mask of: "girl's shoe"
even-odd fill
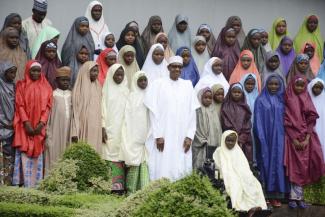
[[[299,201],[298,204],[299,208],[304,209],[308,208],[310,206],[303,201]]]
[[[273,207],[278,208],[282,206],[281,202],[278,200],[271,200],[270,202]]]
[[[297,203],[295,202],[297,201],[290,201],[288,204],[289,208],[294,209],[298,207]]]

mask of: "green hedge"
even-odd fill
[[[305,200],[311,203],[321,205],[325,205],[325,177],[323,177],[320,181],[320,182],[310,185],[306,186],[304,189],[304,194]]]

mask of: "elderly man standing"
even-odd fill
[[[170,73],[169,77],[159,79],[155,81],[150,85],[145,97],[144,103],[150,112],[150,121],[151,127],[146,144],[149,152],[149,171],[151,180],[156,180],[162,178],[168,178],[174,181],[179,179],[188,174],[192,171],[192,159],[191,144],[195,134],[196,128],[196,109],[200,107],[199,103],[190,81],[184,80],[180,78],[181,70],[183,66],[183,62],[181,56],[174,56],[169,59],[168,69]]]

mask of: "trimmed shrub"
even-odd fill
[[[304,188],[304,194],[305,200],[311,203],[321,205],[325,205],[325,177],[323,177],[318,183],[312,184],[305,187]]]

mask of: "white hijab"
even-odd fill
[[[319,78],[314,78],[316,79],[311,80],[307,87],[309,94],[316,109],[319,116],[318,120],[317,118],[315,129],[317,134],[318,134],[321,144],[323,152],[324,160],[325,158],[325,112],[324,106],[325,100],[325,90],[323,90],[321,94],[317,96],[314,95],[312,91],[312,87],[317,83],[319,82],[323,84],[323,86],[325,86],[323,80]]]
[[[184,21],[187,23],[188,23],[188,17],[184,16],[179,14],[179,15],[176,16],[174,23],[171,29],[168,34],[168,37],[169,43],[174,53],[176,53],[177,49],[184,46],[190,48],[191,46],[191,32],[189,26],[190,25],[188,25],[186,30],[182,33],[178,32],[176,25]]]
[[[111,35],[113,35],[115,39],[115,35],[111,32],[107,32],[106,34],[101,34],[101,40],[100,38],[101,45],[101,49],[103,50],[107,48],[105,44],[105,42],[106,36]],[[118,55],[118,50],[116,44],[117,43],[115,43],[112,49],[117,53],[117,57]]]
[[[137,84],[138,79],[146,75],[144,71],[137,71],[133,77],[131,87],[131,92],[129,95],[126,105],[125,111],[124,122],[122,128],[122,157],[126,165],[135,166],[139,166],[143,162],[147,160],[148,156],[147,150],[145,144],[147,138],[149,126],[148,110],[144,104],[144,97],[146,90],[140,89]]]
[[[105,127],[108,138],[106,144],[103,144],[103,149],[102,151],[103,155],[103,159],[116,162],[123,160],[121,156],[121,146],[122,138],[121,140],[122,125],[124,120],[125,108],[128,97],[129,91],[127,85],[127,79],[125,75],[123,80],[121,84],[116,84],[113,77],[116,72],[120,67],[125,68],[120,64],[115,64],[110,67],[105,81],[103,86],[102,93],[102,109],[103,123]]]
[[[210,57],[207,46],[202,54],[200,54],[196,51],[195,46],[199,41],[204,41],[202,42],[206,43],[206,39],[202,36],[195,36],[194,40],[192,44],[192,51],[191,53],[194,60],[196,64],[200,74],[200,78],[203,75],[204,67],[206,63],[207,63],[210,58]]]
[[[221,143],[221,147],[218,147],[213,156],[214,161],[216,162],[216,166],[220,171],[223,178],[227,194],[230,196],[233,208],[238,211],[247,211],[255,207],[260,207],[263,209],[267,209],[266,203],[261,185],[255,177],[250,169],[249,164],[242,150],[239,146],[237,140],[234,147],[230,151],[226,146],[225,141],[226,137],[233,133],[234,133],[238,136],[236,132],[231,130],[227,130],[222,134]]]
[[[163,77],[167,77],[169,76],[169,72],[167,66],[168,64],[165,58],[164,58],[162,62],[158,65],[155,63],[154,62],[152,58],[152,55],[155,49],[160,49],[164,51],[164,49],[162,45],[158,43],[152,45],[149,51],[143,66],[141,70],[145,72],[148,79],[149,85],[153,83],[156,80]]]

